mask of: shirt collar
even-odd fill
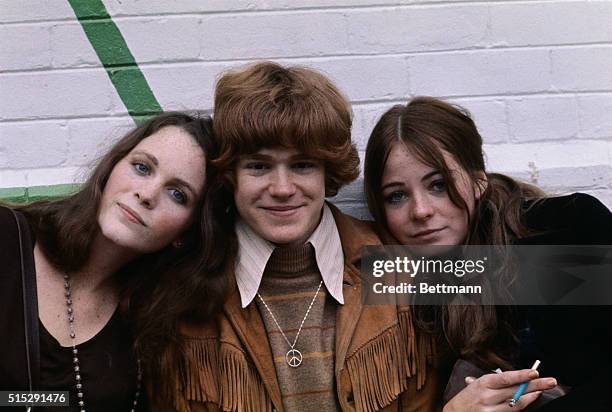
[[[249,305],[255,297],[259,288],[267,263],[275,248],[275,245],[257,235],[249,225],[242,219],[238,219],[236,226],[236,232],[238,240],[238,261],[236,267],[236,279],[243,308]],[[306,243],[310,242],[315,250],[316,262],[327,290],[340,304],[344,303],[342,288],[344,268],[344,257],[339,234],[334,218],[328,205],[324,204],[321,221]]]

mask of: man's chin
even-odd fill
[[[300,236],[300,234],[288,233],[281,234],[270,234],[267,238],[270,242],[280,247],[297,246],[303,244],[307,238],[306,236]]]

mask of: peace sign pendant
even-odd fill
[[[287,364],[291,367],[296,368],[300,366],[302,362],[302,355],[300,351],[292,348],[286,354],[286,360]]]

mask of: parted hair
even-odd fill
[[[524,222],[524,201],[544,197],[543,191],[536,187],[501,174],[486,172],[482,145],[483,140],[469,112],[463,108],[432,97],[416,97],[405,105],[395,105],[383,114],[375,126],[367,144],[364,172],[364,189],[369,209],[376,222],[377,229],[389,244],[397,241],[390,235],[383,206],[382,179],[384,168],[392,148],[398,144],[403,145],[424,163],[439,171],[447,184],[449,199],[466,213],[469,225],[464,245],[492,245],[500,250],[517,239],[530,233]],[[464,357],[469,358],[486,367],[508,367],[511,355],[503,352],[513,339],[513,333],[505,320],[509,314],[492,306],[456,305],[436,307],[417,306],[415,312],[420,325],[434,331],[442,331],[451,348]],[[467,204],[456,187],[452,172],[444,160],[443,151],[451,155],[471,179],[473,192],[480,191],[472,217],[468,212]],[[514,282],[515,274],[511,266],[512,262],[508,261],[496,278],[488,280],[492,286],[502,291]],[[506,334],[497,332],[505,330]]]
[[[452,177],[453,173],[445,162],[442,151],[449,153],[465,171],[472,181],[473,190],[477,192],[479,186],[483,189],[473,217],[468,216],[470,224],[465,244],[507,245],[518,237],[524,236],[528,231],[522,221],[522,213],[521,207],[524,200],[542,197],[545,193],[537,187],[497,173],[487,173],[485,167],[482,138],[469,112],[463,108],[432,97],[421,96],[413,98],[407,105],[395,105],[383,114],[375,126],[367,143],[364,171],[364,188],[369,209],[380,229],[386,229],[386,218],[384,212],[381,185],[385,164],[394,145],[401,144],[408,148],[423,162],[439,171],[444,177],[448,187],[450,200],[458,207],[467,212],[467,206],[460,194]]]
[[[229,184],[234,186],[233,173],[240,155],[251,154],[261,149],[274,147],[293,148],[309,156],[323,161],[325,169],[325,196],[334,196],[342,186],[356,179],[359,174],[359,159],[357,150],[351,139],[352,114],[348,100],[328,78],[313,69],[298,66],[284,67],[274,62],[264,61],[226,72],[216,84],[213,126],[219,145],[219,157],[212,161],[225,175]]]

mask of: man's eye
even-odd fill
[[[134,168],[137,173],[144,175],[148,174],[150,172],[150,168],[149,167],[146,163],[140,162],[134,162],[133,165]]]
[[[303,169],[301,170],[313,168],[315,167],[315,163],[314,162],[302,161],[303,162],[298,162],[294,164],[293,163],[293,168],[298,169]]]
[[[180,204],[184,204],[187,202],[187,198],[185,194],[180,190],[178,189],[173,188],[169,189],[170,194],[174,201],[175,201]]]
[[[430,186],[431,190],[432,190],[439,193],[446,192],[447,188],[447,184],[446,184],[445,180],[440,179],[440,180],[433,181]]]
[[[268,165],[264,163],[256,162],[250,162],[252,163],[247,163],[245,167],[248,169],[257,170],[264,170],[268,168]]]
[[[401,202],[407,198],[406,194],[404,192],[400,191],[395,191],[385,196],[385,201],[388,203],[392,204],[396,204]]]

